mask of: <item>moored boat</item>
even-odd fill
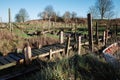
[[[109,46],[103,50],[103,52],[106,62],[111,63],[114,65],[118,65],[118,64],[120,60],[120,42],[115,42],[117,43],[114,43]]]

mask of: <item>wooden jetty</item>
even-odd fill
[[[60,43],[56,44],[45,46],[39,49],[32,49],[32,59],[34,59],[44,57],[55,54],[56,53],[64,52],[65,50],[66,45],[64,44],[58,44]],[[6,56],[1,56],[0,59],[0,70],[10,67],[14,66],[22,62],[24,62],[25,57],[23,53],[11,53]],[[70,49],[72,49],[71,45],[69,48]],[[52,50],[52,52],[49,51]]]

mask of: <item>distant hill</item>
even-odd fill
[[[120,26],[120,18],[116,18],[118,19],[113,19],[109,20],[105,19],[101,20],[102,19],[95,19],[94,18],[93,23],[98,22],[98,23],[100,26],[104,26],[108,25],[108,24],[112,26],[116,26],[116,25]],[[83,24],[87,24],[87,18],[78,18],[72,19],[72,18],[66,22],[69,23],[67,24],[72,23]],[[27,23],[34,24],[40,23],[44,23],[48,22],[48,18],[47,20],[39,19],[37,20],[31,20],[27,21]],[[65,21],[61,18],[60,18],[56,20],[56,23],[65,23]],[[53,19],[51,19],[51,22],[55,22],[55,20]]]

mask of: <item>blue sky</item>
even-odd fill
[[[64,15],[62,14],[66,11],[70,11],[71,12],[73,11],[77,13],[77,16],[82,17],[86,17],[89,7],[95,4],[96,0],[0,0],[0,17],[2,17],[2,21],[5,22],[9,21],[8,20],[8,8],[11,8],[12,17],[12,21],[14,21],[14,18],[17,13],[18,13],[21,8],[25,8],[27,11],[30,17],[30,19],[37,19],[40,17],[37,17],[38,13],[43,11],[46,6],[48,5],[52,5],[55,11],[61,15]],[[120,6],[120,0],[113,0],[115,7],[114,11],[115,11],[117,17],[120,17],[120,9],[119,4]]]

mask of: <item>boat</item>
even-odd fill
[[[115,66],[118,65],[116,66],[120,65],[120,42],[116,42],[112,44],[103,50],[103,54],[106,61],[106,62],[110,63]]]

